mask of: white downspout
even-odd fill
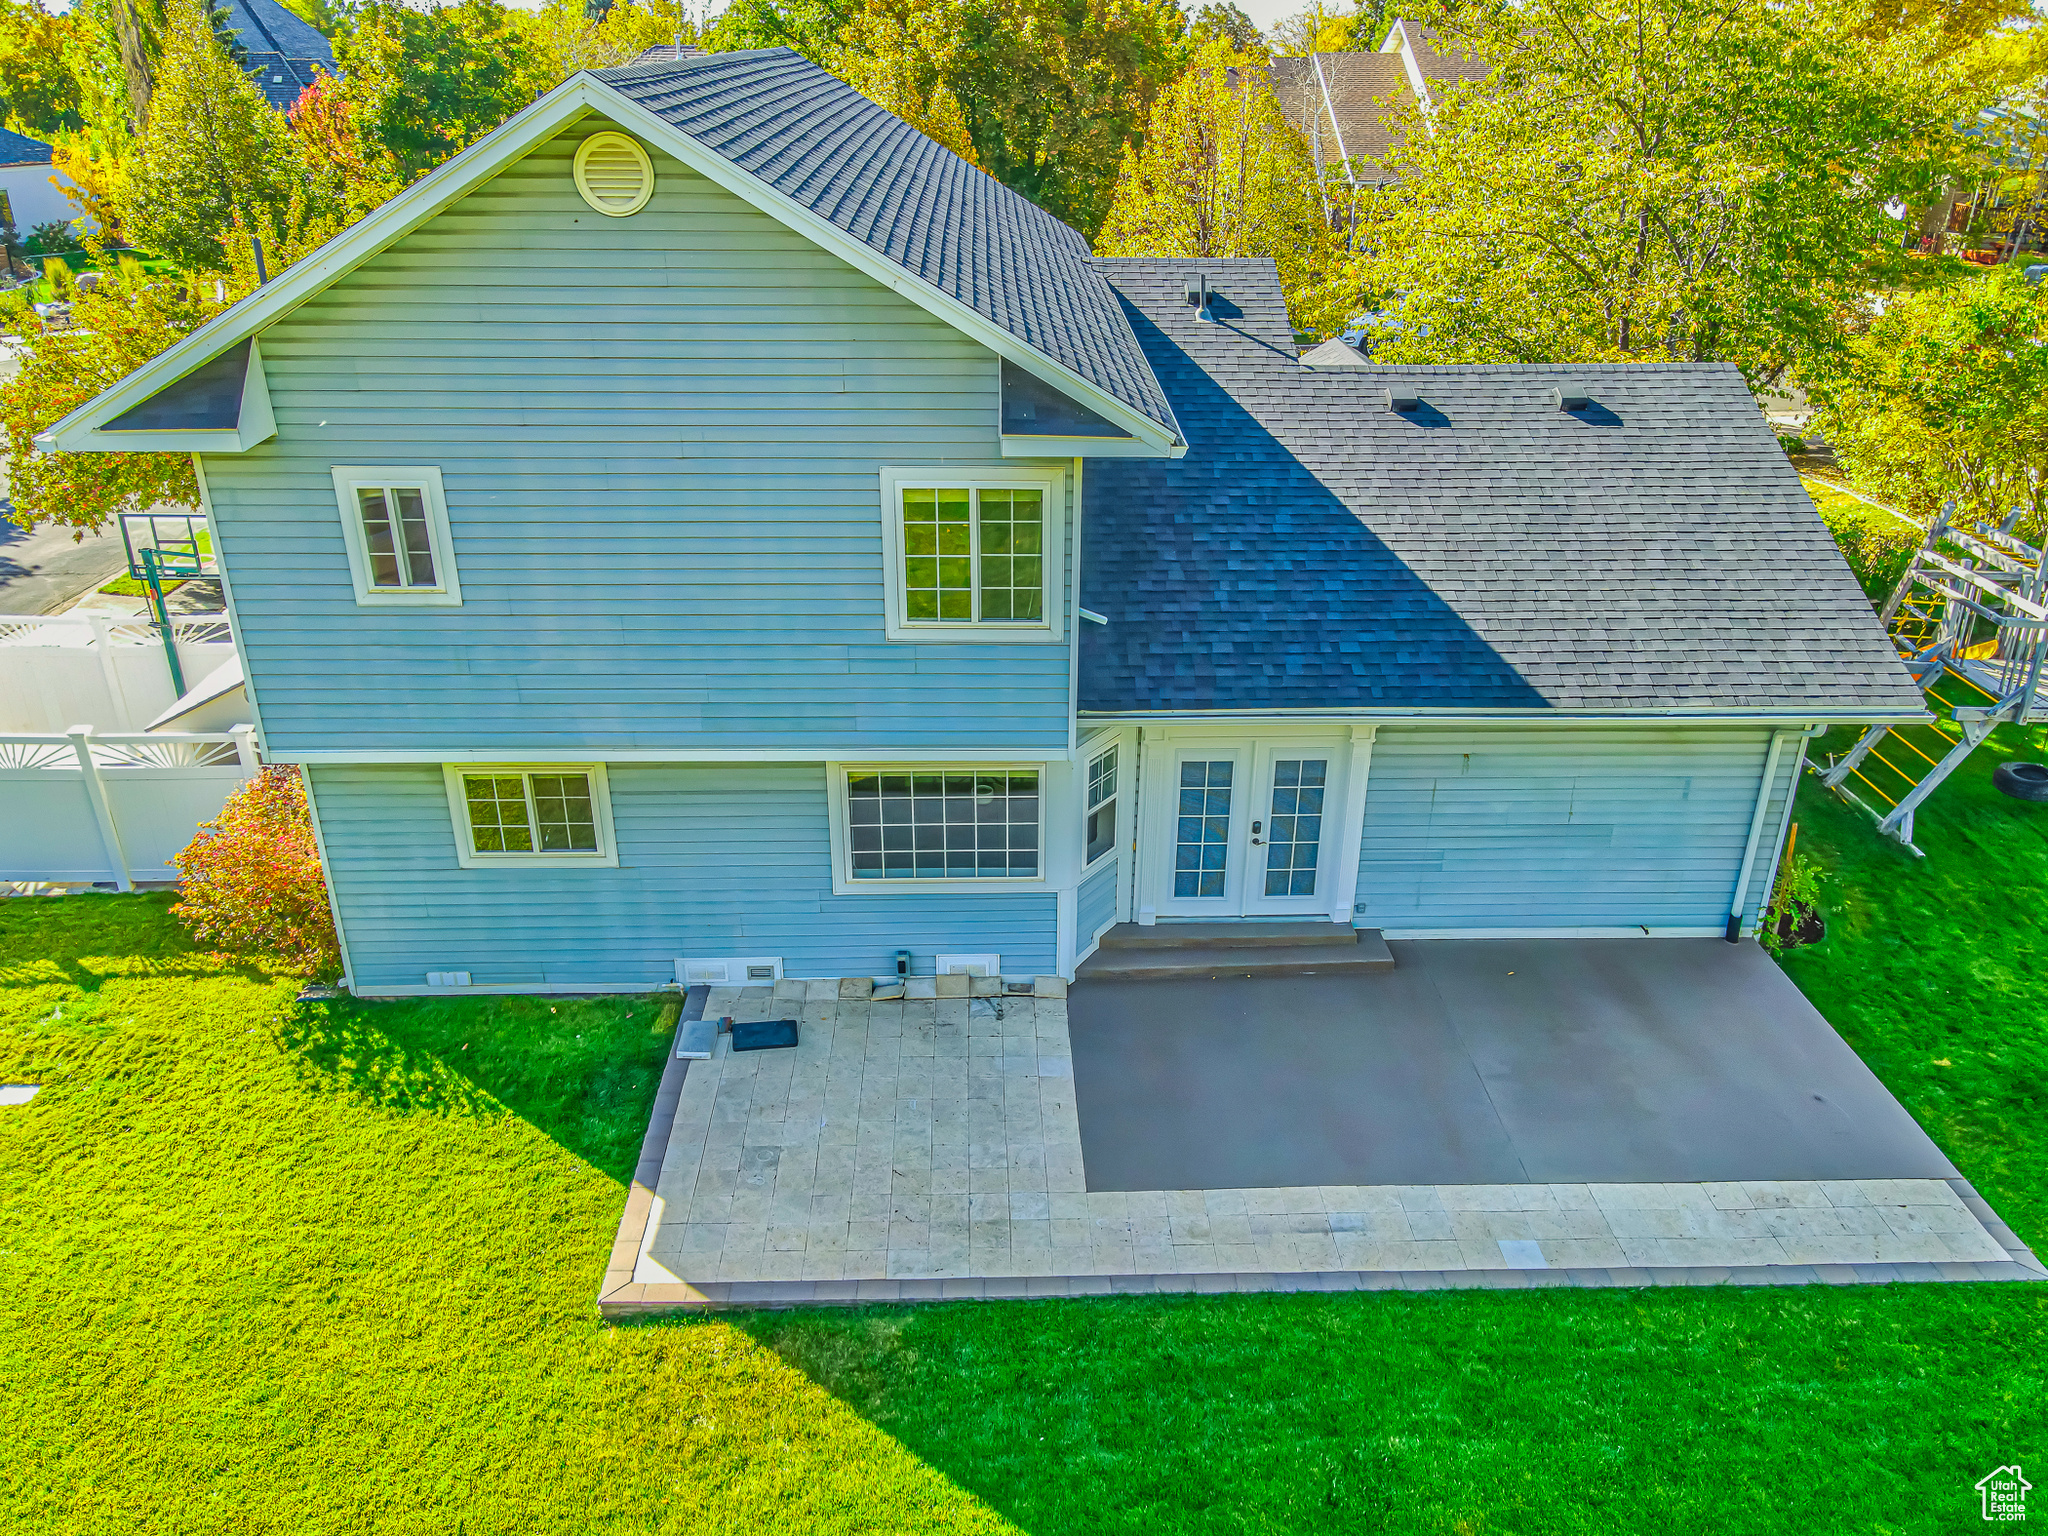
[[[1779,731],[1773,733],[1737,879],[1735,883],[1725,935],[1727,943],[1739,942],[1746,891],[1750,880],[1786,733]]]

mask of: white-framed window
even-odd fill
[[[1042,765],[834,764],[827,769],[836,893],[896,889],[1006,889],[1045,883],[1044,818],[1044,773]]]
[[[604,766],[600,764],[444,764],[444,776],[454,825],[459,864],[465,868],[576,865],[614,866],[618,863]]]
[[[999,466],[977,469],[942,467],[884,469],[882,479],[887,634],[893,639],[945,639],[1022,642],[1056,640],[1061,638],[1064,540],[1063,476],[1058,472],[1026,467]]]
[[[1092,865],[1115,850],[1117,843],[1118,813],[1118,776],[1116,747],[1112,746],[1089,761],[1087,772],[1084,835],[1084,867]]]
[[[368,606],[458,606],[461,596],[440,471],[434,466],[336,466],[332,473],[357,604]]]

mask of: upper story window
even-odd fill
[[[448,766],[444,771],[456,830],[459,861],[464,868],[496,865],[617,864],[605,775],[602,764]]]
[[[1091,864],[1115,849],[1117,840],[1117,753],[1114,746],[1089,761],[1087,780],[1087,806],[1085,824],[1085,864]]]
[[[889,571],[887,602],[888,634],[893,639],[1050,640],[1059,638],[1060,569],[1064,538],[1060,476],[1033,470],[996,469],[971,473],[902,469],[884,471],[884,542]]]
[[[368,606],[454,606],[461,602],[440,471],[432,466],[334,466],[333,477],[357,603]]]

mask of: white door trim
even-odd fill
[[[1200,912],[1180,910],[1170,893],[1180,754],[1208,749],[1233,754],[1242,788],[1233,794],[1231,840],[1234,899],[1214,915],[1220,920],[1235,920],[1254,904],[1243,895],[1243,881],[1252,875],[1246,829],[1255,817],[1244,808],[1264,790],[1262,767],[1274,754],[1261,748],[1275,746],[1327,749],[1331,766],[1326,805],[1322,862],[1330,876],[1311,909],[1301,915],[1326,916],[1333,922],[1350,923],[1355,905],[1370,759],[1378,724],[1329,722],[1320,726],[1297,721],[1243,722],[1235,720],[1202,728],[1145,726],[1138,733],[1133,787],[1138,795],[1130,887],[1131,917],[1142,926],[1167,918],[1200,917]]]

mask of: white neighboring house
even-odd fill
[[[0,128],[0,195],[19,235],[25,239],[36,226],[54,221],[72,221],[79,217],[79,209],[70,200],[63,189],[72,183],[52,166],[52,146],[40,140]]]

